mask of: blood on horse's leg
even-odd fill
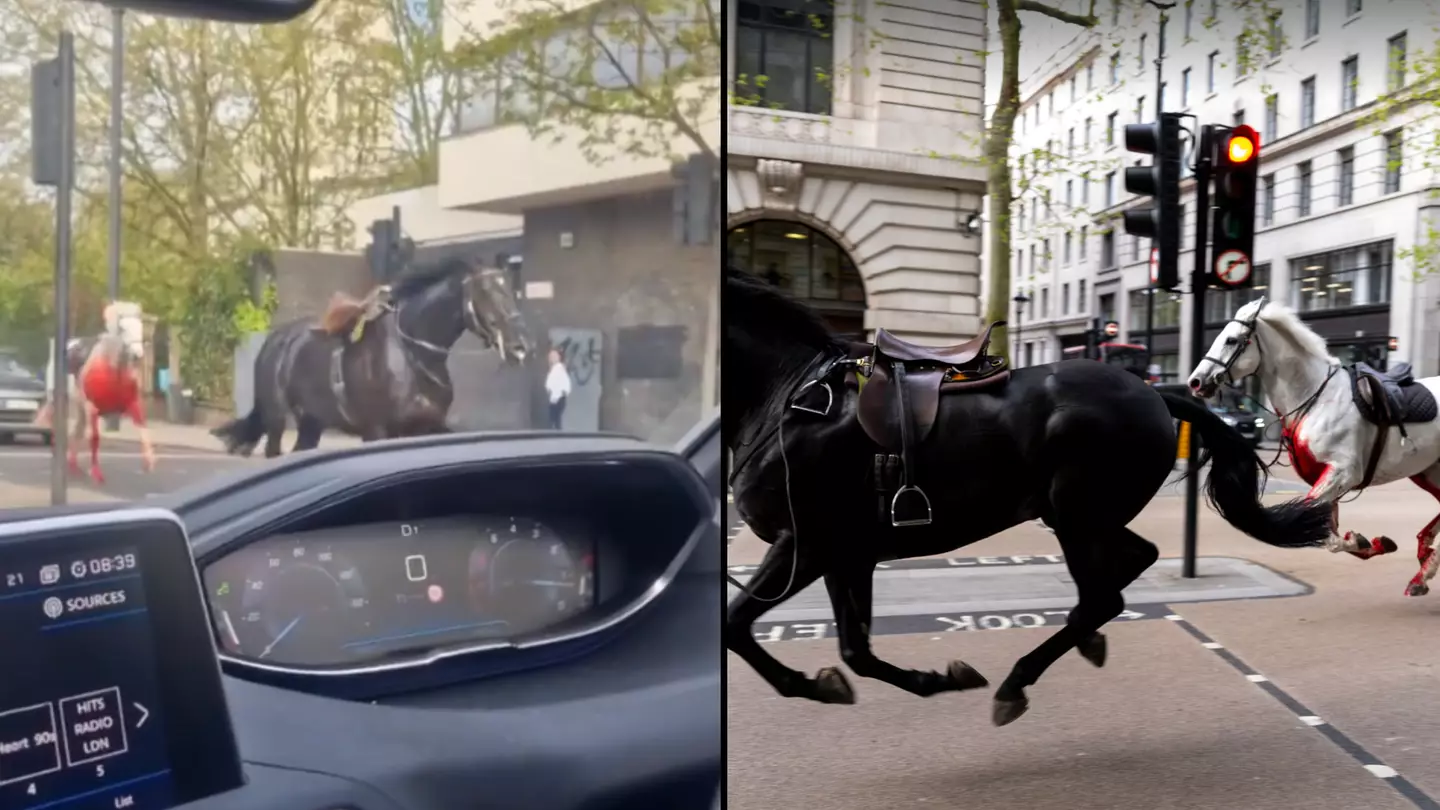
[[[97,483],[102,484],[106,481],[99,465],[98,454],[100,443],[99,418],[100,416],[99,409],[93,405],[87,404],[86,409],[90,432],[89,440],[91,455],[90,477]]]
[[[1344,551],[1360,559],[1365,560],[1398,550],[1398,546],[1388,537],[1367,538],[1358,532],[1348,531],[1342,536],[1338,534],[1339,499],[1360,483],[1351,471],[1342,469],[1332,465],[1326,465],[1306,496],[1307,501],[1319,500],[1332,503],[1332,517],[1331,534],[1326,543],[1326,548],[1333,553]]]
[[[1437,565],[1440,561],[1435,552],[1436,533],[1440,531],[1440,515],[1436,515],[1417,535],[1417,557],[1420,568],[1408,584],[1405,593],[1410,596],[1423,596],[1429,592],[1429,581],[1436,575]],[[1411,481],[1440,501],[1440,464],[1422,473],[1411,477]]]

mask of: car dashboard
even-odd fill
[[[254,471],[152,500],[185,522],[200,572],[247,784],[192,805],[198,808],[317,810],[710,807],[721,779],[721,565],[718,426],[718,421],[692,435],[679,455],[620,436],[565,434],[453,435],[287,457]]]

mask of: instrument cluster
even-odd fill
[[[221,653],[266,668],[303,672],[327,671],[342,673],[380,668],[391,662],[421,658],[433,650],[508,644],[553,629],[590,612],[596,605],[596,539],[586,527],[554,526],[525,515],[469,515],[363,524],[270,536],[240,547],[207,566],[202,574]]]

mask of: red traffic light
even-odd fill
[[[1224,152],[1227,161],[1232,165],[1244,165],[1258,156],[1259,141],[1258,133],[1252,128],[1246,125],[1240,125],[1232,129],[1227,137]]]

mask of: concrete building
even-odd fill
[[[974,335],[980,327],[980,238],[965,231],[964,222],[981,211],[986,179],[978,158],[983,127],[985,12],[981,0],[908,0],[903,5],[869,0],[726,0],[732,103],[727,104],[727,249],[738,263],[821,309],[836,332],[862,337],[881,327],[908,338],[938,345]]]
[[[523,267],[518,286],[523,292],[526,317],[537,335],[563,352],[574,383],[565,416],[567,429],[617,430],[659,441],[678,439],[718,402],[720,245],[688,246],[678,243],[675,224],[673,160],[701,151],[694,137],[676,136],[664,156],[633,155],[622,141],[608,148],[581,149],[585,133],[569,127],[538,138],[514,119],[528,99],[503,87],[506,76],[476,78],[480,90],[462,112],[457,130],[441,143],[439,182],[433,188],[368,200],[351,209],[357,223],[388,215],[390,204],[401,204],[403,225],[413,238],[454,239],[467,230],[502,234],[518,226]],[[468,37],[492,34],[517,8],[516,4],[474,3],[457,5],[445,19],[445,40],[450,47]],[[718,75],[680,90],[702,101],[692,123],[707,147],[720,151]],[[598,58],[595,48],[570,47],[565,58]],[[578,13],[595,4],[577,0],[566,5]]]
[[[1391,107],[1385,97],[1414,78],[1413,66],[1434,48],[1435,6],[1420,0],[1277,0],[1267,5],[1279,13],[1268,26],[1233,8],[1231,0],[1194,0],[1172,9],[1166,26],[1162,87],[1155,75],[1158,11],[1147,6],[1108,11],[1098,31],[1051,26],[1036,37],[1026,28],[1026,51],[1038,61],[1024,81],[1013,159],[1030,184],[1013,213],[1012,290],[1030,299],[1012,312],[1018,363],[1056,361],[1067,346],[1081,345],[1091,317],[1117,318],[1129,342],[1146,342],[1146,302],[1153,301],[1153,358],[1171,381],[1194,366],[1188,354],[1189,308],[1178,294],[1148,292],[1150,242],[1125,235],[1117,215],[1136,201],[1123,188],[1123,168],[1150,160],[1124,151],[1123,125],[1155,120],[1157,92],[1167,112],[1190,113],[1202,124],[1248,124],[1260,131],[1261,160],[1253,291],[1209,291],[1204,326],[1208,343],[1242,302],[1262,294],[1293,306],[1342,359],[1385,359],[1391,337],[1397,339],[1388,359],[1411,361],[1422,374],[1440,374],[1440,286],[1409,255],[1440,223],[1428,153],[1435,149],[1434,106]],[[1185,218],[1180,265],[1186,279],[1194,260],[1194,182],[1181,184]]]

